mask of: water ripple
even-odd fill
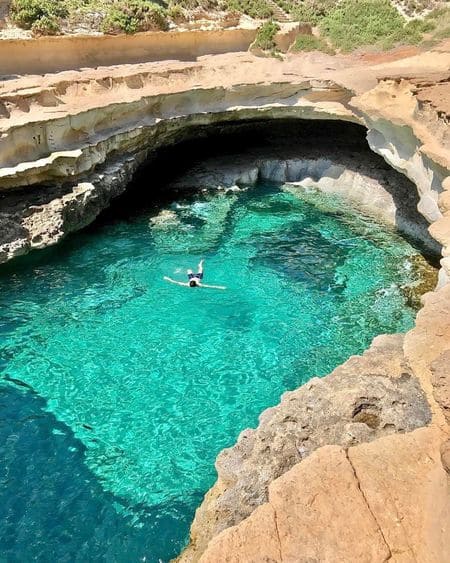
[[[327,213],[327,199],[322,197],[319,207],[275,186],[262,186],[231,196],[220,194],[182,202],[159,215],[145,213],[133,222],[117,222],[77,235],[56,249],[23,260],[16,273],[9,266],[0,277],[0,350],[4,381],[2,405],[6,408],[0,421],[2,490],[0,545],[8,560],[77,561],[101,560],[128,561],[168,559],[176,553],[187,536],[188,524],[199,499],[215,479],[214,460],[219,450],[233,443],[242,428],[256,425],[259,412],[278,402],[280,394],[316,376],[325,374],[351,354],[361,352],[377,333],[402,331],[411,326],[414,312],[407,307],[399,287],[412,281],[413,272],[401,267],[406,258],[418,252],[394,233],[381,229],[376,223],[336,209],[335,200]],[[165,283],[163,275],[183,279],[186,268],[195,268],[200,258],[206,258],[206,283],[227,285],[227,291],[193,290]]]

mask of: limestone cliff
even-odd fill
[[[430,222],[440,217],[437,200],[446,171],[443,143],[431,145],[427,124],[433,126],[440,123],[432,109],[425,116],[420,113],[420,103],[413,94],[416,84],[404,83],[399,94],[396,81],[383,81],[376,88],[376,77],[382,70],[387,74],[396,63],[367,67],[358,61],[320,56],[318,61],[300,61],[294,56],[283,62],[256,58],[249,54],[206,57],[194,63],[149,63],[108,69],[73,71],[48,76],[43,79],[30,76],[4,82],[0,87],[0,194],[21,188],[24,197],[5,198],[1,210],[8,228],[0,241],[0,262],[36,248],[55,243],[68,233],[92,221],[111,199],[124,191],[135,170],[158,148],[200,134],[207,126],[228,124],[243,120],[252,121],[292,118],[357,122],[369,127],[369,142],[389,163],[416,182],[419,188],[421,210]],[[392,119],[392,111],[380,118],[380,108],[390,109],[384,98],[396,99],[403,121]],[[437,51],[433,56],[434,67],[443,69],[449,66],[450,53]],[[416,62],[420,71],[428,60]],[[374,109],[373,99],[380,100],[378,109]],[[404,126],[408,118],[414,126]],[[447,273],[445,259],[442,266]],[[355,81],[357,71],[361,76]]]

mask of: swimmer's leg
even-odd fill
[[[197,276],[201,279],[203,278],[203,264],[204,260],[203,259],[199,262],[198,267],[198,272]]]

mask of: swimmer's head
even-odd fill
[[[189,286],[191,287],[195,287],[198,286],[198,282],[194,279],[191,279],[189,282]]]

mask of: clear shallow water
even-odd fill
[[[221,448],[232,445],[243,428],[256,425],[260,411],[278,402],[281,392],[297,387],[315,375],[324,375],[352,354],[361,352],[376,334],[403,331],[411,327],[415,312],[407,307],[400,286],[414,281],[408,259],[418,252],[397,235],[347,211],[337,211],[343,204],[331,197],[307,195],[300,199],[294,190],[268,185],[237,194],[205,196],[168,206],[161,216],[150,210],[129,222],[119,221],[79,234],[57,248],[32,255],[0,271],[0,365],[2,369],[0,435],[0,550],[9,560],[74,561],[166,561],[182,548],[194,510],[215,479],[214,460]],[[227,291],[188,289],[163,282],[164,274],[184,281],[186,267],[195,268],[200,258],[205,258],[205,283],[227,285]]]

